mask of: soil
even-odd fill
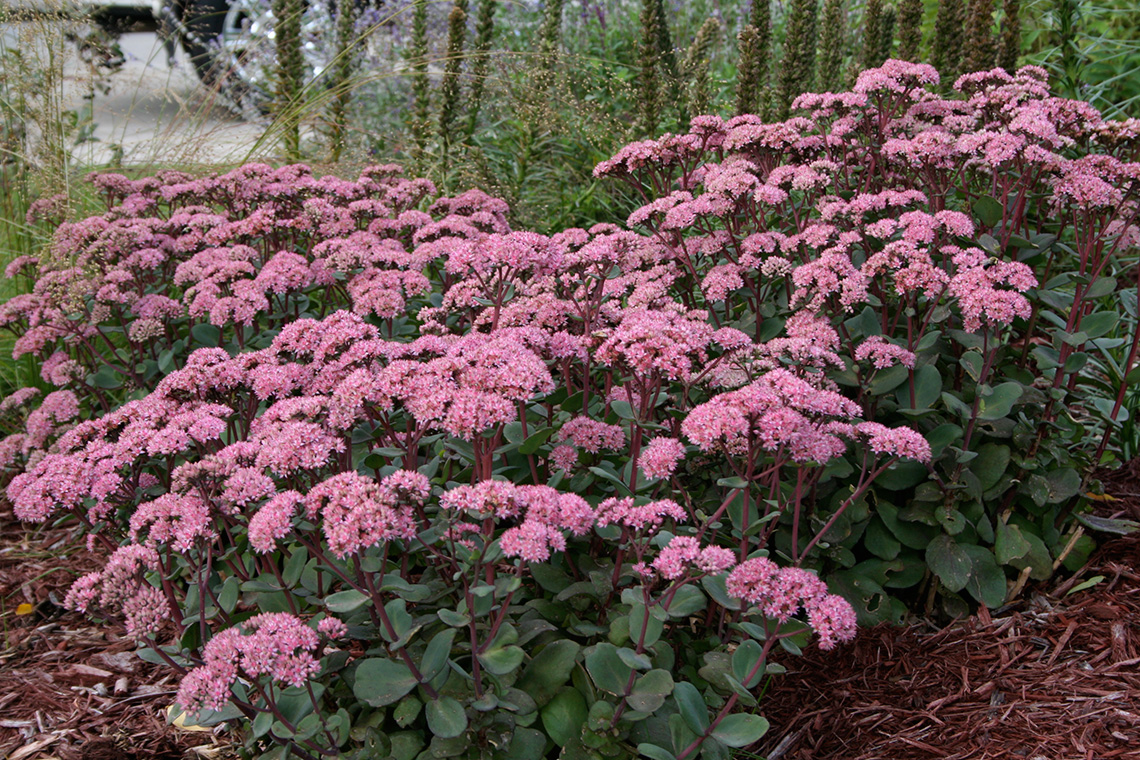
[[[789,672],[774,681],[760,708],[773,726],[763,741],[744,755],[777,760],[1098,760],[1140,757],[1140,538],[1139,534],[1106,540],[1080,572],[1023,591],[1015,603],[940,627],[920,620],[904,628],[879,627],[860,631],[854,643],[826,653],[814,648],[783,663]],[[83,549],[81,538],[67,528],[28,530],[0,508],[0,673],[0,756],[15,760],[128,760],[194,758],[218,760],[235,756],[225,735],[204,730],[188,731],[169,726],[165,716],[177,686],[171,675],[133,655],[134,644],[119,627],[99,627],[57,605],[72,579],[99,566],[99,558]],[[1111,499],[1098,504],[1101,516],[1140,518],[1140,462],[1101,476]]]

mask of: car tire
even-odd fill
[[[183,36],[182,43],[199,78],[208,85],[215,86],[220,82],[224,74],[223,68],[210,46],[221,35],[225,17],[229,7],[229,0],[188,0],[183,12],[182,21],[188,34]]]

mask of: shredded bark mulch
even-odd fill
[[[1026,589],[1015,604],[940,628],[922,620],[905,628],[880,627],[861,631],[854,643],[827,653],[814,649],[784,662],[789,673],[774,680],[760,707],[773,726],[765,740],[745,755],[780,760],[1103,760],[1140,756],[1140,534],[1105,542],[1083,569],[1057,585]],[[100,565],[98,557],[86,552],[74,531],[58,528],[31,531],[0,511],[0,756],[15,760],[132,760],[234,757],[224,735],[175,729],[164,718],[178,684],[169,673],[139,660],[121,629],[101,627],[56,606],[72,579]],[[1113,498],[1099,504],[1101,516],[1140,518],[1140,464],[1140,459],[1100,478]],[[33,613],[16,615],[19,604],[34,605]]]
[[[1140,756],[1140,534],[1106,541],[1081,570],[1057,585],[1027,590],[1017,602],[992,614],[987,611],[940,629],[923,621],[902,629],[882,626],[860,632],[854,644],[827,652],[811,649],[803,657],[786,659],[787,674],[777,678],[760,706],[773,728],[754,753],[770,760],[1102,760]],[[1111,497],[1097,505],[1100,517],[1140,518],[1140,459],[1100,478]]]

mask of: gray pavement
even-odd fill
[[[133,165],[232,164],[273,154],[273,146],[263,144],[261,140],[265,125],[243,121],[220,104],[219,97],[197,79],[185,54],[179,49],[173,62],[168,62],[166,50],[155,33],[126,33],[119,41],[126,60],[121,69],[104,78],[110,90],[105,93],[96,89],[91,111],[94,140],[77,146],[73,154],[80,163],[97,165],[109,163],[120,152],[123,163]],[[77,58],[70,68],[73,75],[72,96],[82,97],[86,76],[85,67]]]

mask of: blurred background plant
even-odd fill
[[[1140,15],[1133,0],[1109,0],[1093,3],[1076,0],[1037,0],[1027,4],[1023,18],[1026,51],[1025,62],[1043,66],[1050,72],[1057,94],[1087,101],[1102,111],[1106,117],[1134,117],[1140,115]]]
[[[693,114],[754,112],[778,117],[798,92],[845,89],[861,70],[892,57],[934,62],[947,89],[958,75],[1001,65],[1010,70],[1026,63],[1042,63],[1053,71],[1063,92],[1120,101],[1109,113],[1125,113],[1136,106],[1127,88],[1136,88],[1135,20],[1127,18],[1124,5],[1089,11],[1074,0],[1041,0],[1022,8],[1019,0],[905,0],[901,2],[822,0],[755,4],[746,0],[700,0],[685,3],[644,0],[519,1],[483,0],[405,0],[362,10],[357,21],[357,41],[371,38],[357,58],[353,85],[342,66],[335,75],[336,105],[327,117],[332,156],[357,165],[375,159],[409,162],[449,191],[474,185],[509,201],[517,223],[543,231],[624,220],[638,201],[592,180],[592,167],[630,140],[685,130]],[[1098,55],[1114,45],[1114,56]]]
[[[73,147],[92,138],[91,103],[98,88],[105,86],[105,77],[121,60],[112,42],[84,17],[62,12],[62,6],[33,14],[4,6],[0,6],[0,267],[22,255],[39,255],[51,233],[26,221],[27,212],[35,198],[60,194],[81,204],[86,188],[75,182],[71,156]],[[41,383],[30,359],[10,360],[12,340],[7,336],[0,338],[0,394],[7,394],[17,387]],[[23,278],[5,279],[0,286],[0,302],[25,291],[31,284]],[[78,103],[65,95],[64,78],[69,75],[83,95]]]

